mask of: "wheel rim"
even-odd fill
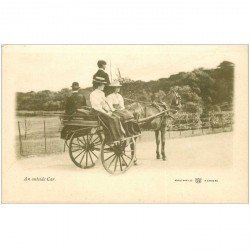
[[[96,133],[97,134],[76,135],[78,134],[73,135],[70,141],[69,146],[69,152],[71,159],[75,165],[81,168],[90,168],[94,166],[99,157],[102,142],[102,138],[100,134]]]
[[[114,143],[110,144],[106,144],[105,141],[102,143],[102,147],[101,152],[102,163],[106,171],[112,174],[120,174],[126,172],[131,166],[135,157],[135,142],[133,138],[129,138],[121,141],[115,144]]]

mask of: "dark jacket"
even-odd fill
[[[69,115],[70,115],[76,112],[78,108],[79,109],[83,107],[83,106],[87,106],[86,104],[86,100],[84,96],[78,92],[73,92],[72,95],[67,98],[65,109],[65,113]]]
[[[99,69],[93,76],[93,80],[95,77],[103,77],[106,81],[108,86],[109,85],[110,85],[109,75],[103,70]]]

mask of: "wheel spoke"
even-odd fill
[[[108,167],[109,169],[116,158],[117,160],[116,154],[113,159],[110,163]]]
[[[99,135],[95,140],[94,138],[94,141],[91,142],[94,143],[97,139],[101,139],[99,137]],[[100,140],[100,141],[101,141],[102,140]]]
[[[94,162],[92,158],[92,157],[90,152],[92,151],[89,151],[89,155],[93,165],[94,163]]]
[[[98,157],[93,151],[89,151],[94,154],[97,159]]]
[[[98,156],[94,153],[91,151],[89,151],[89,155],[91,153],[96,157],[94,158],[98,159]]]
[[[116,154],[113,154],[106,159],[103,160],[106,161],[108,160]]]
[[[80,164],[80,166],[84,158],[86,151],[85,151],[81,159]]]
[[[82,150],[82,148],[78,148],[80,149],[72,150],[72,153],[76,152],[80,150]]]
[[[87,143],[85,139],[85,136],[82,136],[82,137],[84,141],[83,145],[84,144],[88,144]]]
[[[85,143],[78,137],[77,138],[77,139],[79,143],[80,144],[84,145],[83,146],[87,144]],[[83,138],[84,138],[84,137],[83,136]],[[80,143],[80,142],[81,142],[82,143]]]
[[[119,155],[119,157],[120,169],[122,171],[123,171],[122,166],[121,159]]]
[[[125,156],[131,160],[133,159],[131,158],[125,154],[122,154]]]
[[[79,156],[84,152],[86,151],[84,150],[83,150],[75,157],[73,158],[75,159],[79,157],[77,156]]]
[[[128,166],[128,165],[124,159],[122,154],[121,157],[123,161],[126,165],[127,168]]]
[[[116,158],[114,170],[115,173],[117,165],[118,158],[117,156]]]
[[[86,166],[88,166],[88,152],[86,152]]]

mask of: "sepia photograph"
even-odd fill
[[[2,136],[3,163],[2,168],[2,203],[248,203],[248,45],[2,45],[2,104],[3,108],[2,125],[3,129]]]

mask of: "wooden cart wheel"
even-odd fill
[[[90,168],[94,166],[96,161],[99,157],[102,143],[102,137],[100,132],[96,132],[95,134],[88,133],[84,135],[80,135],[79,131],[78,133],[74,133],[71,138],[69,144],[69,152],[71,160],[72,160],[77,167],[84,168]]]
[[[101,153],[101,157],[102,163],[105,169],[105,170],[111,174],[119,174],[123,173],[128,170],[131,166],[134,160],[135,156],[135,140],[132,138],[128,138],[116,143],[108,144],[107,145],[105,139],[102,144]]]

